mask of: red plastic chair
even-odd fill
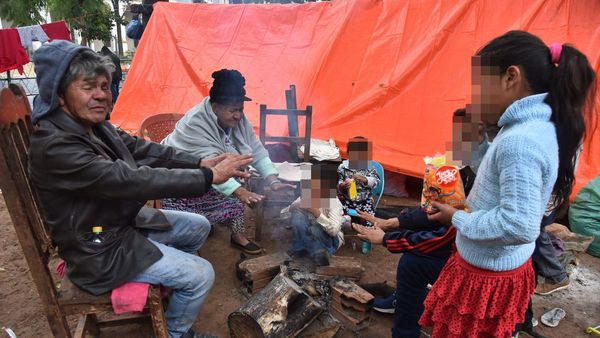
[[[171,113],[163,113],[150,116],[143,120],[138,135],[143,138],[155,142],[160,142],[175,129],[176,124],[185,114]]]
[[[175,129],[176,124],[185,114],[171,113],[163,113],[147,117],[143,120],[137,135],[152,142],[160,142]],[[152,203],[153,207],[160,208],[160,200],[154,200]]]

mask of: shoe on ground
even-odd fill
[[[541,322],[545,325],[549,327],[554,327],[558,326],[559,322],[566,316],[566,311],[560,308],[554,308],[541,316]]]
[[[377,312],[389,314],[394,314],[395,312],[396,298],[395,292],[389,296],[385,298],[375,298],[373,302],[373,310],[377,311]]]
[[[253,255],[257,255],[261,253],[262,252],[262,248],[255,243],[249,240],[250,241],[246,245],[242,245],[236,242],[231,237],[230,242],[231,246],[240,250],[247,254]]]
[[[558,283],[554,284],[555,283],[549,283],[545,280],[537,285],[536,289],[535,290],[535,294],[542,295],[549,295],[557,291],[559,291],[568,288],[570,285],[570,280],[571,279],[567,278],[562,282]]]

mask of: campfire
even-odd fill
[[[315,267],[311,260],[300,258],[292,259],[288,254],[280,252],[251,259],[241,260],[237,265],[237,272],[249,297],[248,301],[237,310],[229,315],[228,324],[231,337],[295,337],[306,329],[318,318],[323,327],[319,336],[333,337],[342,326],[357,331],[368,327],[373,296],[354,282],[360,278],[364,270],[358,259],[351,257],[332,256],[328,266]],[[328,335],[322,335],[326,330]]]

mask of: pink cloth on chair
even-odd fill
[[[61,279],[63,278],[65,274],[66,264],[64,260],[59,260],[58,264],[57,262],[56,271],[58,275],[59,275]]]
[[[142,312],[146,303],[148,297],[149,287],[149,283],[132,282],[128,282],[112,290],[111,298],[114,314],[120,314],[128,312]]]
[[[118,315],[129,312],[142,312],[146,303],[148,296],[150,284],[146,283],[132,282],[128,282],[112,290],[111,295],[111,301],[114,313]],[[56,266],[56,273],[63,279],[66,269],[66,263],[61,259]],[[161,290],[163,293],[163,297],[167,295],[169,290]]]

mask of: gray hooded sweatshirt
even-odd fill
[[[33,57],[33,61],[35,65],[35,69],[39,91],[39,95],[35,97],[32,115],[32,122],[35,123],[46,115],[58,108],[59,99],[58,92],[59,85],[74,56],[84,49],[90,49],[87,47],[81,46],[65,40],[56,40],[50,43],[42,45],[36,52]]]

